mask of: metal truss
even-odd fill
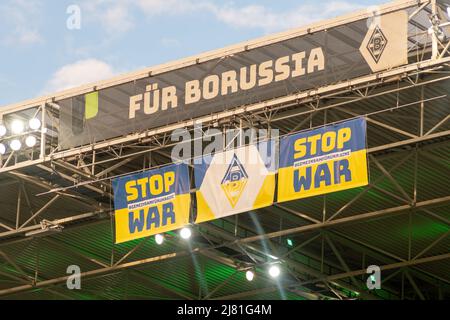
[[[402,287],[406,280],[414,289],[413,297],[427,298],[426,294],[422,293],[415,279],[420,279],[441,290],[444,282],[444,290],[450,284],[449,280],[429,273],[421,269],[422,265],[450,258],[449,254],[426,255],[432,248],[447,238],[449,232],[438,237],[428,246],[414,256],[409,252],[408,257],[400,257],[372,244],[353,239],[351,234],[342,234],[334,228],[398,215],[421,214],[449,225],[448,219],[433,212],[433,207],[450,203],[450,195],[417,202],[417,181],[412,192],[404,189],[396,180],[395,170],[411,159],[417,160],[418,154],[439,164],[443,159],[437,159],[431,152],[435,146],[446,145],[450,130],[439,130],[446,122],[441,120],[428,133],[421,128],[417,134],[404,134],[395,128],[377,121],[375,125],[403,135],[404,140],[369,148],[370,161],[382,172],[371,184],[336,211],[327,213],[322,220],[313,218],[307,214],[293,210],[281,204],[261,211],[300,221],[302,225],[261,234],[253,227],[237,222],[232,218],[223,220],[224,224],[235,224],[236,230],[242,230],[249,236],[241,237],[224,230],[229,230],[208,223],[198,226],[198,232],[210,242],[209,246],[199,245],[190,251],[182,251],[130,262],[125,262],[142,247],[139,245],[117,260],[105,261],[79,252],[68,243],[58,244],[65,250],[69,250],[82,259],[87,259],[100,267],[82,274],[84,280],[131,269],[134,274],[139,267],[157,262],[194,255],[204,255],[238,270],[249,265],[264,265],[276,258],[284,262],[297,280],[282,286],[285,290],[300,293],[310,298],[318,299],[344,297],[342,290],[347,289],[359,293],[363,298],[376,299],[377,295],[364,290],[364,283],[359,276],[365,274],[364,264],[358,269],[351,268],[336,246],[338,244],[369,257],[374,257],[385,264],[381,265],[383,271],[395,270],[396,274],[384,281],[392,297],[412,298],[411,293],[406,294],[394,286],[390,288],[389,283],[402,279]],[[111,209],[103,200],[95,201],[76,192],[76,188],[55,191],[55,186],[20,172],[11,172],[10,175],[20,187],[17,198],[17,218],[15,223],[2,223],[0,227],[4,229],[0,234],[0,246],[8,245],[12,242],[31,240],[22,237],[28,232],[41,229],[40,217],[59,197],[74,199],[86,207],[86,213],[53,220],[54,225],[77,227],[77,223],[101,223],[102,219],[110,219]],[[114,152],[109,152],[113,160],[106,158],[105,163],[117,161],[109,170],[96,163],[87,164],[86,159],[71,161],[58,160],[47,167],[57,172],[59,176],[73,183],[88,187],[102,199],[110,197],[108,181],[101,178],[135,161],[143,164],[143,168],[151,166],[147,150],[117,159]],[[13,259],[2,254],[5,261],[21,274],[22,285],[0,291],[1,296],[41,288],[51,290],[67,280],[67,276],[51,279],[35,279],[15,264]],[[341,216],[362,197],[373,189],[380,191],[388,197],[397,201],[400,205],[375,211],[362,212],[349,216]],[[30,208],[26,187],[28,184],[39,186],[54,196],[42,208]],[[259,293],[269,293],[280,289],[273,285],[266,288],[220,297],[214,296],[218,289],[203,295],[202,298],[214,299],[243,298]],[[289,250],[279,243],[281,236],[310,234],[312,238]],[[322,242],[330,248],[336,260],[304,249],[306,245]],[[314,259],[322,266],[320,271],[295,260],[298,253]],[[254,262],[224,256],[220,249],[226,247],[234,249]],[[162,160],[169,145],[167,136],[164,141],[149,149],[163,153]],[[399,157],[397,164],[387,169],[383,164],[383,158]],[[377,185],[384,180],[391,182],[396,191],[386,190]],[[268,243],[272,253],[268,255],[258,243],[262,241]],[[325,282],[325,290],[313,290],[308,286]],[[27,203],[29,213],[24,217],[23,202]],[[424,123],[423,113],[419,114],[418,123]],[[199,298],[187,292],[184,298]],[[421,100],[415,103],[423,106],[427,101]],[[97,183],[90,181],[95,177],[99,179]],[[44,240],[53,241],[50,236]],[[328,275],[326,270],[334,270]]]
[[[431,126],[427,117],[449,95],[433,89],[450,81],[450,42],[442,43],[433,36],[431,47],[414,46],[417,63],[360,78],[204,117],[169,126],[69,150],[60,150],[57,141],[58,106],[50,102],[36,108],[36,112],[42,115],[42,122],[51,127],[50,132],[42,132],[40,154],[12,155],[1,163],[0,173],[5,179],[0,187],[17,190],[14,220],[0,217],[0,275],[12,282],[8,288],[0,289],[0,297],[42,289],[65,299],[77,298],[77,294],[58,290],[68,279],[68,275],[57,275],[53,278],[41,277],[37,262],[34,271],[21,265],[3,249],[13,245],[39,241],[38,246],[50,243],[81,260],[91,263],[96,267],[82,273],[82,279],[89,281],[106,275],[129,272],[130,276],[158,289],[167,297],[187,299],[237,299],[284,290],[309,299],[349,299],[348,291],[355,292],[361,298],[430,299],[448,297],[450,290],[449,269],[446,276],[430,271],[426,266],[450,259],[450,252],[436,252],[434,248],[448,242],[450,230],[437,236],[418,252],[413,252],[415,241],[411,234],[412,223],[408,225],[409,235],[405,253],[401,254],[354,236],[351,228],[359,224],[404,217],[412,218],[421,216],[449,226],[449,218],[435,210],[450,205],[450,191],[424,199],[419,191],[424,188],[418,178],[419,167],[427,162],[448,172],[449,158],[436,155],[433,150],[444,147],[450,150],[449,112],[441,112]],[[195,226],[197,237],[190,250],[181,250],[133,261],[134,254],[142,251],[147,239],[140,241],[136,246],[119,257],[115,256],[114,245],[111,241],[111,257],[107,259],[78,248],[75,244],[55,240],[51,232],[39,238],[28,235],[42,230],[44,220],[65,230],[106,223],[113,218],[111,178],[129,172],[160,166],[171,162],[171,149],[176,143],[169,134],[175,129],[184,128],[192,132],[199,123],[205,131],[209,128],[228,129],[244,129],[248,128],[279,129],[282,134],[287,134],[364,115],[371,131],[380,137],[368,148],[370,165],[378,174],[371,179],[369,186],[361,189],[350,199],[331,211],[328,196],[321,197],[320,214],[303,211],[287,204],[278,204],[258,211],[264,231],[237,216]],[[172,290],[159,280],[142,275],[140,267],[177,259],[186,259],[193,255],[203,256],[240,271],[250,268],[261,268],[273,262],[283,262],[289,273],[289,282],[279,285],[267,278],[267,287],[225,295],[218,294],[235,277],[236,272],[208,292],[183,292]],[[386,275],[383,279],[383,294],[365,288],[367,261],[376,261]],[[395,204],[374,210],[367,210],[359,202],[372,192],[378,192]],[[413,188],[406,189],[399,180],[398,169],[412,161],[414,165],[412,174]],[[76,214],[68,207],[61,213],[50,213],[58,201],[70,202],[78,208]],[[409,19],[432,4],[431,10],[436,11],[435,1],[421,2]],[[289,247],[281,240],[288,236],[297,237],[302,240],[293,247]],[[417,97],[404,103],[400,95],[414,92]],[[48,199],[41,206],[35,207],[32,197]],[[39,171],[39,175],[28,172],[29,167]],[[272,225],[275,220],[280,222],[278,229]],[[271,216],[272,220],[264,221],[264,215]],[[369,109],[374,101],[381,104]],[[411,123],[417,124],[417,130],[410,127]],[[386,165],[393,158],[394,164]]]

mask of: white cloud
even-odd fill
[[[134,27],[134,21],[132,15],[130,14],[131,2],[128,0],[115,1],[117,0],[90,0],[84,2],[82,5],[82,11],[86,11],[88,20],[96,22],[98,21],[107,32],[111,35],[115,35],[125,33]]]
[[[88,18],[91,22],[100,22],[104,30],[111,35],[119,35],[132,29],[135,25],[135,16],[133,16],[132,11],[139,11],[148,17],[162,15],[182,14],[203,8],[203,2],[199,1],[183,0],[95,0],[87,0],[82,3],[82,9],[86,11]]]
[[[20,28],[20,27],[16,29],[16,33],[17,37],[14,37],[15,41],[16,41],[20,44],[25,45],[29,45],[38,43],[42,43],[43,41],[41,34],[36,30],[28,30],[25,28]]]
[[[84,60],[81,60],[71,64],[64,66],[55,72],[52,77],[47,83],[44,90],[44,93],[56,92],[68,89],[113,77],[117,73],[112,66],[102,61],[95,59],[88,59]]]
[[[121,4],[118,4],[107,9],[104,13],[102,17],[102,22],[109,30],[109,32],[125,32],[131,29],[134,25],[131,18],[129,13],[127,7]]]
[[[243,6],[239,6],[232,2],[222,5],[210,0],[124,0],[120,1],[106,0],[89,0],[86,5],[90,13],[94,15],[96,20],[100,21],[106,30],[126,32],[134,26],[134,17],[132,12],[137,10],[149,17],[161,15],[179,15],[201,12],[213,15],[219,21],[236,28],[255,28],[262,29],[267,32],[278,31],[289,28],[297,27],[359,9],[364,7],[353,0],[341,0],[304,4],[282,12],[277,12],[270,8],[258,4]]]
[[[181,46],[181,42],[177,39],[175,38],[163,37],[161,40],[161,44],[165,47],[173,47],[171,48],[179,47]]]
[[[238,7],[229,5],[220,7],[219,6],[209,7],[217,19],[231,26],[238,28],[257,28],[262,29],[268,32],[273,31],[277,31],[296,27],[300,27],[308,24],[362,8],[362,6],[346,1],[332,1],[330,2],[321,2],[315,5],[309,4],[301,5],[291,10],[283,12],[276,12],[266,7],[258,5],[251,5],[243,7]]]
[[[0,75],[0,85],[3,86],[15,86],[15,83],[7,79],[7,78]]]
[[[11,0],[7,2],[0,4],[0,19],[2,22],[3,29],[0,29],[1,42],[9,46],[20,45],[26,46],[41,43],[43,42],[43,38],[38,29],[40,25],[39,17],[42,11],[42,3],[38,0]]]
[[[213,1],[209,0],[135,0],[131,2],[136,6],[136,7],[144,12],[148,16],[153,16],[165,14],[166,15],[178,15],[199,12],[211,12],[218,6]]]

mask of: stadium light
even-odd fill
[[[192,235],[191,229],[189,228],[183,228],[182,230],[181,228],[180,235],[183,239],[188,240]]]
[[[40,129],[41,125],[41,121],[37,118],[32,118],[34,119],[29,120],[29,125],[30,129],[35,130],[36,130]]]
[[[14,134],[21,134],[24,130],[24,125],[23,121],[19,120],[14,120],[11,124],[11,132]]]
[[[0,143],[0,155],[4,155],[6,152],[6,146],[2,143]]]
[[[274,265],[269,268],[269,274],[272,278],[276,278],[280,275],[281,271],[278,265]]]
[[[1,126],[0,124],[0,137],[1,137],[5,136],[7,132],[7,128],[2,124]]]
[[[25,141],[25,144],[30,148],[34,147],[37,143],[37,141],[36,137],[32,136],[28,136]]]
[[[160,234],[156,234],[158,235],[155,235],[155,241],[158,245],[162,245],[164,241],[164,236]]]
[[[249,270],[246,273],[246,277],[247,281],[251,282],[254,278],[255,275],[253,271]]]
[[[450,16],[450,5],[448,5],[446,9],[447,15],[449,18]]]
[[[291,247],[294,245],[293,240],[288,238],[286,241],[288,246]]]
[[[20,140],[15,139],[10,142],[10,147],[13,151],[17,151],[21,149],[22,145],[22,142],[21,144]]]

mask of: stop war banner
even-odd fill
[[[136,239],[170,231],[183,227],[189,223],[190,203],[190,184],[188,167],[185,163],[180,163],[136,174],[123,177],[113,180],[114,199],[115,211],[115,233],[116,243],[121,243]]]
[[[278,202],[284,202],[328,193],[368,185],[366,134],[366,120],[362,118],[353,120],[289,136],[283,137],[280,143],[280,158],[278,188]]]

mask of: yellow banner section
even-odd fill
[[[348,158],[348,167],[344,167],[334,161],[327,161],[322,163],[309,166],[280,168],[279,170],[278,201],[282,202],[305,198],[328,193],[364,186],[368,184],[367,161],[367,154],[366,150],[361,150],[352,153]],[[340,175],[338,171],[347,170],[352,176]]]
[[[264,180],[262,187],[260,188],[254,201],[252,207],[247,210],[254,210],[262,208],[269,206],[273,204],[274,193],[275,187],[275,174],[269,174]],[[203,195],[202,192],[196,191],[197,203],[197,217],[195,221],[196,223],[200,223],[213,220],[236,213],[226,213],[222,216],[213,212],[213,211],[208,204],[208,202]]]
[[[189,223],[190,205],[190,194],[177,195],[172,200],[159,203],[156,205],[141,209],[130,211],[126,208],[124,209],[116,210],[115,214],[116,236],[116,243],[121,243],[170,231],[181,228]]]

